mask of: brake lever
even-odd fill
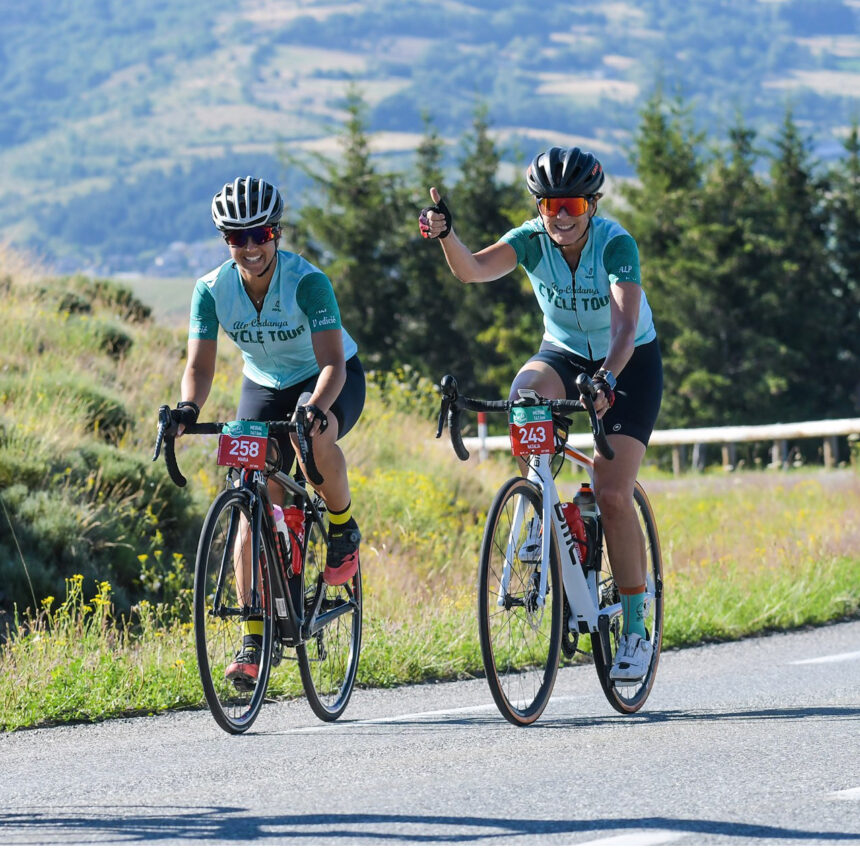
[[[435,438],[440,438],[442,434],[444,425],[449,412],[450,405],[450,401],[447,397],[443,397],[438,419],[436,435]]]
[[[577,378],[576,383],[578,389],[583,396],[583,400],[588,413],[596,448],[608,460],[614,459],[615,454],[606,436],[602,421],[597,416],[594,404],[598,391],[591,378],[582,372]]]
[[[152,462],[156,461],[160,454],[166,430],[170,423],[171,419],[171,411],[169,405],[163,405],[159,408],[158,429],[154,452],[152,458]]]
[[[312,448],[308,438],[305,434],[305,430],[302,420],[296,422],[295,428],[301,461],[307,468],[308,477],[314,485],[319,485],[324,483],[324,478],[318,470],[312,452]]]

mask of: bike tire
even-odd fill
[[[322,593],[322,599],[317,617],[323,620],[328,616],[330,620],[308,637],[296,650],[302,683],[311,709],[318,718],[327,722],[337,720],[346,709],[354,687],[360,658],[363,611],[363,596],[360,564],[355,576],[345,584],[336,586],[328,585],[323,580],[327,542],[324,530],[314,519],[307,524],[302,574],[306,616],[312,611]]]
[[[556,538],[553,530],[546,597],[543,609],[536,604],[540,562],[522,558],[529,519],[536,516],[542,522],[542,494],[536,486],[524,478],[512,478],[501,487],[490,507],[481,548],[478,576],[478,611],[480,644],[486,677],[494,700],[502,715],[514,725],[523,726],[533,723],[544,710],[552,692],[559,664],[563,596]],[[505,595],[503,576],[506,558],[511,558],[509,584]],[[517,504],[523,509],[517,516]]]
[[[610,680],[609,675],[621,635],[622,615],[617,615],[608,622],[606,634],[609,650],[607,655],[600,633],[592,633],[591,638],[594,663],[604,694],[613,708],[624,714],[635,713],[643,706],[653,687],[662,647],[663,631],[663,564],[655,517],[647,496],[638,483],[634,486],[634,503],[645,540],[647,564],[646,582],[648,592],[653,595],[645,619],[649,639],[652,645],[652,656],[646,675],[638,682],[619,682]],[[602,563],[599,575],[600,608],[619,602],[620,596],[612,575],[607,553],[604,546],[600,554]]]
[[[213,717],[220,727],[231,734],[242,734],[253,724],[264,702],[270,672],[274,633],[271,576],[275,570],[270,543],[261,537],[261,559],[248,561],[244,548],[236,545],[237,534],[251,534],[253,527],[247,492],[239,489],[227,489],[215,498],[206,516],[199,541],[195,569],[194,596],[194,627],[198,667],[205,697]],[[224,673],[243,644],[243,621],[262,620],[263,629],[259,672],[255,685],[248,686],[226,678]],[[250,607],[240,601],[238,572],[244,581],[255,567],[258,571],[258,595]],[[251,542],[249,536],[247,543],[249,555]]]

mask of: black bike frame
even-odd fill
[[[336,617],[349,611],[352,607],[351,602],[343,602],[320,614],[325,594],[325,584],[319,584],[312,603],[306,612],[302,576],[291,573],[286,554],[278,535],[272,513],[272,505],[265,476],[259,471],[243,471],[240,480],[241,486],[249,493],[253,524],[252,549],[255,558],[264,559],[262,540],[269,547],[277,568],[271,575],[275,624],[278,637],[284,645],[293,647],[306,641]],[[325,527],[324,521],[305,486],[281,471],[268,476],[299,500],[306,518],[310,515],[322,531]],[[306,553],[311,530],[306,527],[302,547],[303,557]]]

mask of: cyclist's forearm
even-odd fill
[[[194,402],[198,407],[202,408],[208,397],[211,390],[212,380],[212,376],[197,368],[191,367],[187,367],[183,375],[181,383],[181,400]]]
[[[482,275],[481,268],[474,255],[457,236],[453,230],[445,239],[439,240],[452,274],[462,282],[467,283],[478,282],[485,279]]]
[[[512,246],[501,240],[473,254],[452,231],[445,239],[440,240],[451,271],[461,281],[467,283],[479,282],[486,283],[497,280],[517,268],[517,256]]]
[[[635,330],[623,328],[612,334],[606,356],[600,367],[610,370],[616,378],[622,371],[633,354]]]
[[[198,407],[202,407],[209,395],[214,375],[217,350],[217,341],[189,338],[188,345],[188,357],[181,383],[181,400],[194,402]]]
[[[610,337],[606,356],[601,367],[611,371],[617,377],[627,364],[634,351],[635,337],[638,324],[641,293],[641,286],[631,282],[616,282],[612,287],[610,293],[611,320],[610,325]]]
[[[328,411],[340,393],[346,380],[346,372],[343,364],[330,364],[322,367],[315,387],[309,402],[326,412]]]

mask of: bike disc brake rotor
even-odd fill
[[[537,632],[540,628],[543,620],[546,604],[540,605],[539,600],[540,572],[537,568],[532,574],[529,580],[529,587],[525,595],[524,602],[525,613],[527,622],[533,631]]]

